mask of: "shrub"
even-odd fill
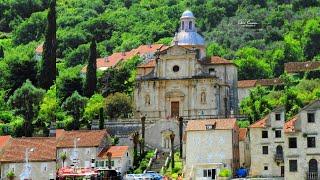
[[[225,168],[226,169],[222,169],[219,174],[220,177],[230,177],[231,175],[231,171],[230,170]]]

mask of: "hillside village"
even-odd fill
[[[320,1],[250,1],[217,0],[213,1],[165,0],[160,2],[115,0],[106,1],[52,0],[31,0],[27,2],[13,0],[0,2],[0,179],[46,180],[61,179],[128,179],[226,180],[234,179],[319,180],[320,144],[320,108]]]

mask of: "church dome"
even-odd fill
[[[180,27],[179,31],[175,36],[172,43],[173,44],[181,45],[186,46],[203,46],[205,45],[205,41],[203,37],[199,34],[197,32],[195,25],[195,18],[192,12],[188,10],[184,11],[180,19]]]
[[[192,12],[188,10],[187,10],[185,11],[184,11],[181,17],[182,18],[195,18]]]

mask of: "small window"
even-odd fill
[[[268,131],[262,131],[262,138],[268,138]]]
[[[314,137],[307,137],[307,147],[310,148],[315,148],[316,146],[316,138]]]
[[[182,21],[181,28],[183,31],[184,29],[184,21]]]
[[[276,121],[280,121],[281,119],[281,114],[275,114],[275,119]]]
[[[281,138],[281,130],[275,130],[275,138]]]
[[[127,153],[127,158],[129,155],[127,151]]]
[[[292,172],[297,172],[297,160],[289,160],[289,171]]]
[[[213,176],[211,174],[211,169],[209,169],[208,172],[208,177],[209,177]]]
[[[292,138],[288,138],[289,144],[289,148],[297,148],[297,138],[293,137]]]
[[[203,170],[203,177],[208,177],[207,174],[207,170]]]
[[[264,170],[268,170],[268,166],[264,166]]]
[[[178,72],[179,70],[179,66],[175,65],[174,67],[173,65],[173,70],[174,72]]]
[[[262,154],[268,154],[268,146],[262,146]]]
[[[189,29],[192,30],[192,21],[189,21]]]
[[[210,76],[211,75],[215,75],[216,73],[215,69],[214,68],[210,68],[209,71]]]
[[[315,114],[313,113],[308,113],[307,116],[308,119],[308,123],[314,123],[315,121]]]

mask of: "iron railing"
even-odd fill
[[[318,172],[307,172],[307,176],[306,174],[307,178],[307,180],[320,180],[320,178]]]

